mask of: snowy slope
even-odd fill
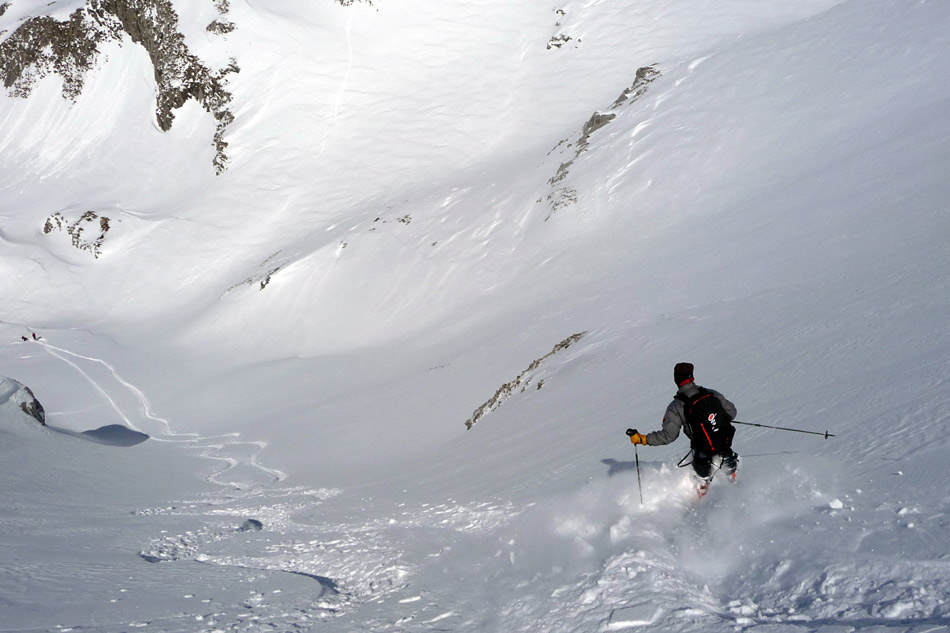
[[[4,503],[0,610],[6,628],[181,631],[302,629],[513,631],[935,631],[950,628],[947,542],[950,506],[943,489],[948,410],[947,265],[950,88],[942,81],[950,8],[942,2],[620,2],[568,3],[560,7],[485,0],[473,3],[229,3],[176,3],[186,44],[213,69],[235,60],[227,172],[213,174],[215,121],[192,100],[164,133],[155,125],[152,69],[145,51],[130,41],[108,44],[75,104],[60,99],[58,78],[41,79],[29,99],[0,96],[1,373],[32,387],[54,426],[80,431],[117,423],[153,438],[129,449],[48,436],[3,410]],[[719,486],[697,507],[676,464],[687,445],[639,449],[643,504],[625,427],[653,430],[672,393],[671,366],[682,359],[696,363],[698,380],[727,393],[746,421],[836,433],[833,439],[740,427],[741,484]],[[66,229],[42,230],[56,212],[67,228],[88,210],[112,220],[98,253],[76,249]],[[0,15],[1,39],[22,16],[48,12],[61,20],[82,3],[21,3]],[[507,382],[514,394],[466,430],[465,422]],[[222,36],[202,28],[217,16],[236,25]]]

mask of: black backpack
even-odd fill
[[[710,391],[702,387],[698,387],[699,392],[690,398],[679,393],[675,397],[684,403],[684,415],[686,423],[689,427],[692,448],[714,454],[729,454],[731,450],[731,445],[735,430],[731,416],[726,412],[719,399]]]

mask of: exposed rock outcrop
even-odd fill
[[[125,37],[145,48],[152,63],[157,90],[156,117],[159,128],[168,132],[174,121],[175,111],[191,99],[196,100],[217,122],[214,143],[216,152],[213,164],[218,175],[226,169],[228,162],[224,133],[235,118],[228,108],[233,95],[226,88],[227,76],[240,71],[235,60],[215,73],[190,52],[180,31],[178,16],[169,0],[88,0],[88,5],[73,12],[67,21],[62,22],[48,16],[35,17],[22,23],[0,46],[0,77],[12,96],[27,98],[37,80],[50,74],[62,76],[64,99],[75,100],[83,90],[84,78],[98,58],[101,45],[107,41],[124,41]],[[215,32],[233,31],[233,24],[218,19]],[[217,0],[216,5],[222,15],[228,10],[227,0]]]
[[[587,332],[580,332],[573,335],[555,345],[552,351],[535,360],[513,380],[504,384],[496,390],[495,395],[475,410],[473,414],[465,423],[466,429],[471,429],[483,416],[500,407],[503,402],[515,394],[525,392],[532,383],[534,375],[545,361],[556,354],[568,348],[585,336]],[[541,389],[544,383],[544,379],[539,379],[535,389]]]
[[[574,148],[573,156],[565,162],[561,163],[555,174],[548,182],[552,187],[556,187],[547,197],[552,214],[561,208],[573,204],[577,199],[577,191],[561,184],[567,177],[577,158],[588,149],[590,138],[593,133],[603,128],[616,118],[616,113],[609,111],[605,112],[594,112],[584,125],[578,138],[574,143],[568,143],[567,138],[559,143],[555,150],[565,145],[565,149]],[[655,65],[638,68],[632,85],[624,90],[611,106],[609,110],[615,110],[623,105],[634,102],[646,92],[649,86],[660,74]]]
[[[573,37],[560,31],[563,26],[563,20],[568,13],[563,9],[555,9],[555,13],[558,17],[554,27],[559,31],[554,35],[552,36],[546,46],[547,50],[560,49],[568,44],[569,42],[574,41]],[[577,41],[578,45],[582,41],[578,39]]]
[[[6,409],[18,410],[44,426],[46,425],[44,408],[36,398],[30,388],[15,380],[8,378],[0,377],[0,415]]]
[[[559,35],[552,37],[547,44],[546,47],[549,50],[556,48],[558,49],[560,48],[572,40],[573,38],[565,34],[559,34]]]
[[[97,260],[101,254],[101,248],[106,236],[110,229],[110,221],[108,217],[101,216],[92,211],[86,211],[79,219],[71,223],[59,212],[54,213],[47,219],[43,230],[44,234],[49,234],[55,231],[64,231],[71,236],[72,245],[78,249],[90,252]],[[90,233],[93,237],[89,238]]]
[[[36,81],[50,74],[58,74],[63,80],[62,94],[65,99],[75,100],[82,91],[85,75],[92,67],[98,55],[100,44],[107,38],[106,34],[91,21],[85,9],[78,9],[72,13],[69,19],[62,22],[47,16],[36,17],[25,22],[0,44],[0,74],[4,85],[12,96],[24,98],[29,96]]]
[[[619,107],[628,100],[634,101],[644,94],[651,83],[660,76],[660,71],[656,69],[655,63],[654,65],[642,67],[637,70],[633,84],[625,90],[611,106],[614,109]]]
[[[231,22],[219,19],[210,23],[206,28],[207,31],[218,35],[223,35],[231,32],[235,29],[235,25]]]

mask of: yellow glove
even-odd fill
[[[630,439],[631,443],[636,444],[647,445],[646,436],[639,433],[634,429],[628,429],[626,432]]]

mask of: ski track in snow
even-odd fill
[[[156,434],[155,440],[189,445],[226,465],[206,479],[222,489],[165,507],[140,509],[136,515],[172,518],[190,529],[165,531],[145,543],[138,555],[152,564],[200,564],[228,570],[247,587],[247,597],[239,604],[212,597],[216,605],[165,620],[147,620],[97,627],[104,633],[137,627],[166,631],[243,631],[309,629],[334,622],[343,630],[404,631],[485,630],[565,632],[659,630],[692,633],[735,631],[758,633],[833,633],[874,630],[902,633],[946,631],[950,625],[950,562],[945,558],[905,561],[875,555],[874,545],[892,540],[941,535],[950,507],[925,517],[914,507],[881,503],[856,495],[825,495],[811,477],[795,470],[769,479],[756,472],[737,489],[717,479],[709,496],[698,504],[683,470],[644,465],[644,504],[640,500],[632,470],[619,471],[565,496],[524,506],[502,501],[366,504],[384,514],[353,512],[353,499],[336,505],[341,489],[278,486],[286,476],[257,462],[265,443],[240,441],[237,433],[210,437],[173,432],[169,421],[155,414],[146,395],[105,361],[41,342],[45,351],[81,374],[131,429]],[[837,535],[843,522],[863,524],[861,540],[853,544]],[[811,545],[782,537],[804,528],[816,535]],[[820,573],[807,561],[821,559]]]
[[[326,122],[319,150],[314,159],[320,158],[324,154],[333,123],[339,118],[352,70],[354,61],[354,55],[352,37],[353,14],[351,11],[347,18],[345,31],[348,55],[348,59],[345,72],[335,95],[333,105],[332,111],[326,118]]]
[[[215,622],[219,630],[254,631],[265,620],[282,629],[306,628],[331,619],[343,630],[384,631],[479,630],[588,632],[655,629],[687,633],[730,631],[797,633],[886,630],[890,633],[918,633],[947,630],[950,562],[940,560],[896,562],[836,539],[842,522],[860,521],[871,539],[914,526],[914,508],[870,508],[847,496],[841,499],[822,493],[813,478],[797,470],[735,487],[716,480],[709,495],[699,503],[683,470],[646,467],[645,502],[641,505],[632,473],[596,481],[567,497],[521,506],[508,502],[406,504],[394,500],[388,513],[379,516],[335,514],[337,489],[263,487],[242,496],[213,496],[141,513],[202,517],[202,529],[152,540],[141,556],[153,562],[192,561],[266,573],[282,572],[315,580],[313,597],[254,594],[245,605],[255,618],[221,612]],[[806,528],[819,539],[802,552],[787,535]],[[822,573],[816,575],[807,561],[822,557]],[[261,529],[246,529],[249,520],[258,521]]]
[[[138,587],[148,589],[139,606],[168,601],[168,596],[185,592],[163,580],[164,571],[181,569],[184,577],[203,584],[201,596],[184,595],[197,605],[165,609],[166,617],[128,616],[91,604],[91,616],[77,616],[73,627],[57,626],[55,630],[96,630],[99,633],[128,632],[130,629],[189,632],[343,629],[343,631],[411,632],[431,630],[582,633],[637,630],[685,633],[937,633],[950,631],[950,556],[945,551],[950,532],[950,502],[941,490],[939,463],[945,452],[921,448],[942,447],[946,402],[938,396],[921,397],[921,404],[901,412],[899,424],[867,427],[846,419],[851,430],[871,435],[857,449],[824,453],[824,458],[845,457],[861,470],[852,471],[845,479],[808,474],[807,465],[784,473],[768,473],[769,467],[755,468],[754,455],[749,458],[749,472],[736,489],[718,480],[712,492],[699,504],[687,489],[676,485],[685,481],[684,472],[645,462],[643,469],[645,503],[638,501],[637,480],[626,464],[617,473],[594,478],[587,485],[559,484],[553,480],[539,493],[543,497],[525,507],[501,500],[457,502],[443,499],[432,501],[426,490],[414,491],[413,501],[400,502],[392,489],[373,498],[345,497],[342,490],[281,484],[287,475],[259,463],[267,443],[241,440],[238,433],[207,436],[173,432],[171,422],[157,415],[143,391],[125,379],[108,362],[43,343],[46,352],[79,373],[129,428],[152,434],[155,440],[180,444],[217,463],[206,480],[220,487],[209,493],[171,505],[137,510],[137,516],[155,518],[147,527],[155,529],[135,543],[146,542],[140,553],[145,578]],[[900,151],[886,136],[905,129],[880,126],[880,117],[855,117],[855,143],[847,129],[820,125],[845,116],[821,107],[835,104],[820,95],[833,90],[846,107],[848,94],[866,90],[863,83],[849,81],[850,73],[861,77],[888,77],[888,82],[870,82],[875,92],[886,93],[890,84],[909,91],[902,100],[921,105],[888,113],[893,121],[924,114],[907,127],[944,120],[937,109],[929,110],[927,98],[938,97],[945,103],[945,93],[918,93],[901,84],[904,74],[916,83],[932,83],[927,74],[914,75],[914,67],[937,68],[932,62],[914,56],[910,30],[904,45],[888,36],[905,25],[886,16],[874,32],[848,22],[832,23],[836,31],[822,30],[813,41],[800,29],[801,43],[822,49],[856,31],[863,40],[853,50],[828,47],[829,55],[809,56],[799,47],[784,46],[780,65],[744,65],[742,59],[723,49],[718,74],[706,76],[707,83],[717,86],[715,93],[698,90],[689,94],[708,99],[708,111],[714,113],[721,97],[724,105],[740,104],[729,92],[734,84],[739,90],[754,87],[743,76],[765,70],[762,78],[781,75],[798,82],[805,100],[775,100],[747,94],[752,107],[745,115],[775,110],[774,118],[753,116],[750,129],[727,127],[732,119],[692,113],[676,93],[691,86],[673,67],[678,57],[659,54],[657,62],[670,65],[672,83],[650,89],[656,95],[652,116],[645,109],[636,123],[630,126],[629,146],[614,145],[611,159],[595,162],[593,148],[586,156],[589,170],[615,170],[604,178],[609,193],[624,203],[642,199],[645,215],[642,219],[643,233],[665,237],[662,220],[652,220],[651,211],[668,215],[666,195],[680,193],[662,182],[684,169],[704,168],[694,175],[695,190],[709,200],[694,199],[685,191],[671,202],[683,202],[684,218],[695,217],[692,202],[703,206],[735,206],[742,213],[744,203],[726,200],[715,192],[752,181],[749,196],[782,193],[787,187],[764,185],[771,178],[784,182],[770,169],[780,169],[795,178],[785,183],[790,190],[802,190],[805,196],[788,200],[804,208],[817,206],[821,216],[833,217],[851,205],[838,202],[853,187],[907,209],[902,212],[906,222],[945,209],[943,188],[937,189],[917,171],[916,162],[882,162],[895,179],[913,182],[922,177],[926,186],[909,196],[910,190],[880,186],[873,179],[835,168],[834,157],[813,161],[816,155],[839,144],[862,175],[875,161],[866,158],[871,143]],[[872,318],[853,308],[865,308],[865,303],[843,296],[847,317],[841,322],[821,318],[826,304],[819,299],[790,310],[793,326],[788,339],[802,342],[793,361],[749,363],[749,371],[793,370],[783,388],[789,396],[805,391],[810,383],[801,374],[837,379],[849,365],[842,358],[852,355],[853,347],[886,340],[853,335],[854,330],[891,330],[886,337],[894,342],[881,350],[897,352],[905,342],[912,347],[928,337],[937,347],[944,340],[930,328],[875,302]],[[884,244],[899,243],[900,233],[876,243],[874,205],[868,205],[870,222],[859,224],[853,233],[845,223],[816,223],[814,230],[826,238],[810,240],[794,233],[782,241],[782,251],[806,253],[813,248],[814,270],[807,255],[790,260],[762,258],[760,245],[739,241],[736,252],[748,249],[744,263],[760,258],[762,271],[776,272],[763,287],[754,275],[732,287],[733,296],[769,292],[778,284],[817,289],[825,284],[806,279],[823,268],[841,275],[859,293],[862,286],[890,277],[892,284],[909,287],[903,276],[913,269],[894,266],[884,275],[860,262],[844,267],[845,259],[823,258],[823,253],[863,254]],[[353,11],[348,14],[345,29],[346,53],[335,54],[341,70],[335,92],[329,92],[322,112],[323,132],[313,134],[306,147],[317,146],[319,158],[341,140],[336,137],[349,105],[356,121],[366,104],[357,103],[363,74],[358,58],[354,71]],[[467,228],[480,245],[477,258],[459,246],[458,259],[484,260],[492,254],[488,241],[500,224],[499,203],[508,206],[503,183],[498,189],[497,200],[466,206],[465,196],[453,212],[461,218],[466,210],[485,206],[491,216],[472,213],[472,219],[485,223]],[[882,404],[896,394],[880,388],[889,374],[907,371],[907,365],[897,362],[880,364],[881,376],[873,376],[867,391],[843,384],[846,394],[870,395],[867,402],[853,408],[856,416],[881,409],[881,416],[890,413]],[[754,326],[740,333],[741,324],[754,325],[755,319],[734,321],[738,325],[723,329],[722,344],[763,346],[762,355],[750,355],[764,361],[773,332]],[[611,16],[584,18],[581,7],[571,3],[566,11],[579,47],[584,32],[585,48],[599,40]],[[715,306],[702,303],[675,316],[662,315],[680,335],[704,319],[724,317],[719,296]],[[375,144],[404,140],[421,122],[433,127],[453,123],[461,110],[447,109],[448,117],[394,119],[415,124],[379,137]],[[804,160],[798,163],[798,153],[781,153],[783,147],[795,147],[782,132],[811,132],[819,136],[843,131],[835,143],[802,143]],[[108,576],[97,574],[94,566],[71,555],[65,566],[72,589]],[[651,348],[672,345],[665,326],[642,326],[644,363],[662,355]],[[901,472],[882,473],[881,457],[907,468],[923,453],[925,463],[910,484],[881,483],[881,478],[903,476]],[[479,92],[497,117],[495,104],[504,102],[491,85],[464,83],[471,93],[446,103],[466,104]],[[584,197],[583,187],[600,186],[578,163],[572,176],[582,194],[577,209],[596,213],[600,203]],[[914,153],[939,166],[946,154],[941,128],[935,126],[933,137],[939,153],[917,142]],[[565,69],[558,81],[582,95],[577,71],[546,61],[536,68],[552,72]],[[717,63],[718,51],[694,59],[685,69],[701,84],[703,71]],[[756,151],[775,147],[780,162],[765,161],[760,175],[749,175],[750,158],[758,158]],[[702,157],[704,148],[726,159],[705,173],[705,164],[675,157],[681,152]],[[845,189],[810,187],[816,168],[844,184]],[[756,130],[767,130],[784,119],[792,121],[787,129],[778,124],[774,144],[766,134],[763,145],[748,142]],[[902,62],[907,72],[883,64],[873,54],[862,60],[859,50],[884,50],[884,56]],[[37,584],[50,580],[50,566],[41,561],[27,561]],[[896,291],[872,296],[892,299],[895,304],[914,306],[919,296]],[[351,153],[371,167],[369,177],[388,171],[388,163],[375,163],[357,150]],[[58,516],[55,529],[76,530],[66,505]],[[330,296],[329,271],[311,289],[314,296]],[[609,135],[622,140],[624,127],[632,122],[621,113]],[[912,3],[874,6],[913,16]],[[921,260],[915,275],[943,264],[945,258]],[[643,286],[644,305],[652,297],[658,304],[668,295]],[[403,204],[407,208],[420,206],[420,218],[432,202],[407,198]],[[914,241],[892,263],[914,262]],[[9,526],[23,520],[15,508],[5,508]],[[839,489],[854,484],[864,486],[872,475],[878,483],[867,485],[867,492]],[[462,42],[469,51],[478,51],[483,43],[477,37]],[[771,215],[737,216],[770,225]],[[556,273],[558,254],[555,251],[543,263]],[[59,159],[53,172],[66,173],[69,156]],[[769,58],[764,46],[745,49],[757,57]],[[616,376],[631,369],[622,365],[604,364]],[[149,200],[149,186],[143,196],[158,214],[164,203]],[[869,109],[889,105],[866,94]],[[47,198],[25,197],[17,203],[27,207]],[[734,138],[749,149],[740,152],[723,139]],[[16,282],[37,278],[14,268]],[[932,195],[934,205],[916,204],[915,197]],[[35,226],[16,227],[15,235],[35,233]],[[921,301],[921,315],[930,320],[932,306]],[[946,285],[925,279],[937,296]],[[765,236],[766,230],[749,225],[749,236]],[[876,356],[853,355],[873,368]],[[623,278],[634,285],[645,280],[639,273]],[[556,431],[575,430],[574,422],[549,428]],[[526,120],[515,112],[510,113],[514,125],[524,125]],[[818,62],[838,70],[836,74],[822,74]],[[838,10],[860,15],[855,2]],[[841,337],[812,336],[840,328]],[[706,123],[722,133],[708,135],[701,131]],[[928,383],[938,395],[946,380]],[[585,49],[565,47],[560,58]],[[592,272],[572,256],[579,273]],[[587,439],[568,445],[593,449]],[[203,570],[217,570],[218,575],[205,581]],[[780,85],[763,82],[763,91],[777,90]],[[652,160],[668,149],[671,160]],[[718,170],[727,178],[721,183],[710,174]],[[524,91],[533,98],[555,92]],[[608,403],[616,408],[626,404],[626,397]],[[46,149],[56,155],[55,134]],[[560,471],[551,465],[547,476],[558,478]],[[612,3],[584,3],[583,10]],[[555,113],[553,109],[537,111],[538,118]],[[646,263],[651,260],[651,249],[643,244]],[[7,240],[24,249],[32,242]],[[451,152],[471,146],[446,144]],[[431,160],[413,162],[412,167],[432,165]],[[882,263],[891,257],[886,248],[879,255]],[[929,12],[933,23],[946,13]],[[909,398],[897,393],[896,402],[906,404]],[[579,301],[579,295],[564,294],[567,301]],[[926,43],[929,30],[914,38]],[[675,129],[696,130],[694,133],[677,135]],[[801,215],[806,224],[820,216]],[[724,265],[711,271],[736,272]],[[674,275],[662,284],[676,287]],[[821,116],[808,113],[811,102]],[[653,189],[663,202],[649,199]],[[849,242],[864,245],[849,252]],[[142,181],[129,180],[132,187],[142,187]],[[23,292],[24,302],[38,295]],[[742,165],[741,170],[730,166],[729,159]],[[450,233],[450,242],[466,233]],[[411,49],[414,43],[405,37],[404,46]],[[243,75],[256,79],[251,67]],[[794,224],[775,224],[779,228],[794,228]],[[534,422],[529,411],[522,422]],[[854,195],[854,205],[867,202]],[[494,292],[495,280],[484,286]],[[40,601],[23,603],[35,609]],[[161,527],[174,526],[153,537]],[[605,203],[600,213],[614,209]],[[45,266],[39,257],[31,265]],[[813,317],[808,308],[821,308]],[[801,296],[790,289],[786,297]],[[648,163],[657,162],[656,168],[646,169]],[[513,254],[531,251],[512,248]],[[521,446],[535,448],[534,440]],[[819,358],[828,353],[828,365]],[[947,374],[930,368],[929,374]],[[0,596],[0,608],[9,596]],[[343,160],[341,170],[353,163]],[[111,168],[117,161],[101,162]],[[252,206],[265,200],[252,198]]]
[[[69,365],[87,380],[125,423],[130,429],[148,434],[155,441],[183,443],[200,450],[201,457],[225,463],[224,467],[217,470],[206,477],[207,481],[222,486],[241,490],[279,482],[286,478],[286,474],[278,470],[264,466],[259,461],[259,455],[268,444],[260,441],[241,441],[237,433],[203,437],[193,433],[177,433],[172,430],[169,421],[155,414],[148,399],[140,389],[122,377],[111,364],[102,359],[83,355],[58,347],[41,340],[42,347],[51,355]]]
[[[518,512],[510,505],[483,503],[468,505],[455,503],[425,504],[416,509],[394,507],[392,515],[368,519],[361,515],[324,521],[323,514],[341,490],[298,487],[269,487],[238,497],[209,497],[179,503],[171,507],[142,510],[140,515],[201,516],[203,527],[195,531],[154,539],[140,554],[150,562],[191,561],[265,573],[281,572],[313,579],[316,583],[313,595],[293,598],[291,610],[285,596],[254,593],[245,605],[255,617],[221,613],[215,622],[219,630],[256,631],[264,620],[284,630],[303,627],[330,618],[344,618],[363,608],[374,609],[378,605],[397,604],[407,615],[393,619],[384,618],[373,622],[373,630],[408,629],[450,619],[456,614],[439,600],[425,599],[412,586],[423,562],[436,561],[451,548],[453,538],[483,535],[508,523]],[[413,540],[404,537],[421,531],[439,536],[435,552],[411,552]],[[246,528],[251,520],[258,522],[261,529]]]

